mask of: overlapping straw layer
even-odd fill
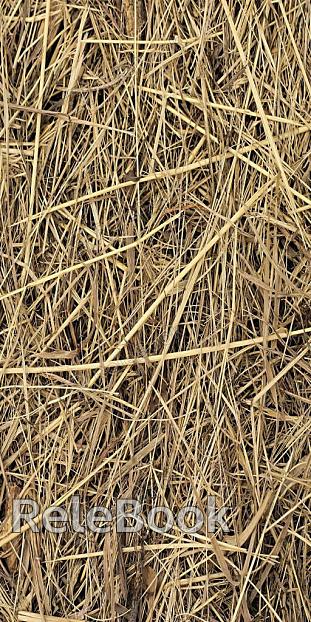
[[[1,100],[0,105],[1,205],[0,374],[1,378],[0,455],[0,622],[48,622],[66,620],[143,622],[305,622],[311,619],[310,593],[311,261],[310,120],[310,0],[110,0],[1,0]],[[73,495],[80,495],[82,512],[101,505],[115,511],[117,498],[138,499],[146,516],[152,506],[167,506],[175,516],[183,506],[197,506],[207,520],[208,496],[215,495],[217,509],[224,507],[230,532],[208,532],[205,523],[198,533],[186,534],[176,524],[167,535],[146,527],[139,533],[118,533],[114,522],[110,533],[34,533],[26,526],[22,534],[12,534],[12,500],[31,496],[43,510],[53,504],[70,509]]]

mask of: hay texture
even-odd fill
[[[310,14],[310,0],[1,0],[1,58],[0,369],[0,622],[122,621],[127,622],[310,622],[311,374]],[[176,525],[165,535],[146,527],[139,533],[76,533],[52,534],[42,530],[12,534],[12,499],[30,497],[43,509],[53,504],[70,507],[73,496],[80,494],[82,510],[104,505],[114,510],[117,498],[137,498],[147,513],[153,505],[169,507],[175,515],[185,505],[198,507],[207,516],[208,497],[215,495],[217,510],[226,505],[229,531],[185,533]]]

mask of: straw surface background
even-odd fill
[[[310,591],[311,229],[310,158],[310,1],[302,0],[1,0],[0,253],[1,288],[0,293],[0,622],[42,622],[64,621],[184,622],[305,622],[311,619]],[[217,507],[227,506],[228,532],[185,534],[176,526],[166,536],[146,528],[139,534],[97,533],[12,533],[12,499],[31,496],[43,510],[52,503],[70,508],[73,495],[80,494],[82,511],[101,505],[114,510],[117,498],[138,498],[146,513],[153,505],[168,506],[175,515],[184,505],[197,505],[206,516],[208,496],[215,495]]]

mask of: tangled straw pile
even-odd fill
[[[126,0],[1,0],[1,216],[0,365],[1,369],[0,470],[0,622],[49,622],[53,620],[179,622],[305,622],[310,620],[310,486],[311,338],[310,51],[310,0]],[[114,508],[117,498],[137,498],[147,512],[152,505],[167,506],[176,514],[184,505],[195,505],[206,513],[208,495],[215,494],[219,509],[225,504],[230,532],[183,534],[177,526],[166,536],[147,529],[138,534],[46,533],[12,535],[11,501],[17,497],[33,497],[42,507],[70,501],[77,492],[85,509],[100,505]]]

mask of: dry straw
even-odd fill
[[[311,619],[310,590],[311,252],[310,137],[310,0],[111,0],[36,0],[0,0],[1,86],[0,117],[1,198],[0,377],[1,386],[0,447],[0,622],[122,621],[127,622],[306,622]],[[20,534],[12,533],[12,499],[29,496],[40,504],[39,525],[46,506],[69,504],[76,493],[87,510],[97,505],[114,508],[118,498],[137,498],[147,514],[152,505],[168,506],[175,515],[183,506],[195,505],[206,515],[208,495],[215,495],[219,509],[225,504],[230,532],[185,534],[176,527],[167,535],[145,530],[137,534],[52,533],[33,533],[26,524]]]

